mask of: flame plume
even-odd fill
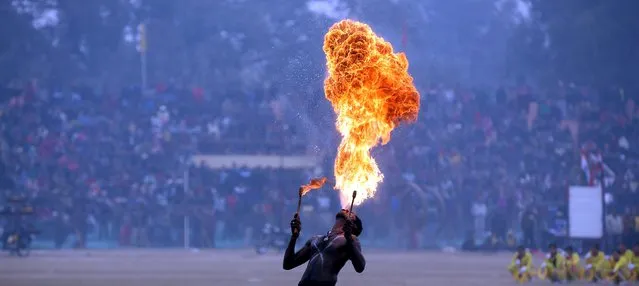
[[[390,139],[391,132],[400,122],[411,122],[417,119],[421,97],[413,84],[413,79],[408,72],[408,62],[404,53],[394,53],[392,45],[376,35],[368,25],[350,20],[344,20],[333,25],[325,35],[323,48],[327,60],[328,78],[324,81],[325,96],[331,103],[337,115],[336,126],[342,137],[334,167],[336,182],[335,188],[340,191],[340,199],[343,207],[348,206],[352,191],[360,192],[353,203],[358,206],[365,200],[374,196],[379,183],[383,180],[383,176],[377,164],[370,154],[371,149],[380,143],[385,145]]]

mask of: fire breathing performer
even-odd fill
[[[290,270],[308,262],[306,269],[298,286],[334,286],[337,282],[337,275],[344,266],[350,260],[356,272],[360,273],[364,271],[366,263],[364,256],[362,255],[361,248],[358,237],[363,231],[362,223],[358,216],[353,213],[351,204],[351,210],[343,209],[337,213],[334,225],[325,235],[317,235],[308,240],[301,249],[295,252],[295,246],[302,229],[301,221],[298,213],[296,213],[291,221],[291,237],[287,248],[284,255],[283,266],[284,270]],[[353,192],[353,202],[357,194]]]
[[[349,20],[343,20],[333,25],[324,37],[323,50],[326,56],[328,76],[324,82],[325,97],[331,104],[337,116],[336,127],[342,137],[334,164],[335,189],[338,190],[343,210],[337,214],[334,226],[326,235],[312,237],[298,252],[294,252],[295,243],[301,230],[301,224],[298,211],[291,222],[292,235],[283,262],[284,269],[292,269],[308,261],[308,265],[299,285],[335,285],[339,271],[349,259],[357,272],[362,272],[366,266],[357,237],[362,233],[362,222],[352,211],[352,207],[363,203],[366,199],[374,197],[379,183],[383,180],[383,176],[370,151],[375,146],[388,143],[393,129],[401,123],[416,121],[420,104],[420,96],[408,71],[408,61],[404,53],[395,53],[391,44],[375,34],[367,24]],[[350,200],[351,210],[345,210]]]

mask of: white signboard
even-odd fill
[[[601,186],[571,186],[569,189],[569,208],[568,212],[569,220],[569,236],[572,238],[597,239],[603,237],[603,233],[604,227],[603,222],[603,199]]]

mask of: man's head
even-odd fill
[[[525,251],[526,251],[524,246],[521,245],[517,247],[517,254],[521,257],[523,257],[525,255]]]
[[[619,250],[621,253],[625,253],[627,249],[626,245],[623,243],[622,242],[619,246]]]
[[[554,244],[550,244],[549,247],[550,252],[553,256],[554,255],[557,253],[557,246]]]
[[[352,220],[353,224],[354,222],[355,229],[353,229],[353,235],[358,236],[362,233],[363,229],[362,221],[360,220],[358,216],[353,213],[351,213],[347,210],[343,209],[341,211],[336,214],[336,220],[333,229],[339,229],[341,230],[344,225],[348,220]]]
[[[599,252],[599,246],[598,244],[594,244],[591,248],[590,250],[593,255],[597,255]]]
[[[571,246],[567,246],[565,250],[567,254],[572,255],[572,254],[574,251],[573,247]]]
[[[616,261],[618,261],[620,258],[621,254],[620,250],[615,250],[612,255],[612,258]]]

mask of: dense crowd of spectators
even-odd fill
[[[156,246],[178,246],[183,244],[185,223],[189,225],[192,244],[200,247],[215,246],[216,241],[242,241],[248,244],[265,222],[285,225],[296,204],[294,193],[298,185],[313,177],[330,174],[330,164],[311,170],[236,167],[221,170],[189,165],[188,158],[194,154],[303,154],[308,148],[297,125],[285,116],[286,110],[273,89],[257,95],[221,95],[198,88],[186,88],[174,83],[158,85],[142,96],[139,89],[99,90],[80,85],[69,88],[45,88],[32,81],[26,88],[10,89],[0,112],[4,196],[15,191],[25,194],[38,206],[36,220],[43,237],[53,239],[56,246],[62,246],[70,234],[74,234],[77,247],[85,246],[88,234],[92,240],[116,241],[121,245]],[[522,214],[540,211],[541,217],[565,218],[566,189],[570,185],[604,183],[613,200],[609,210],[626,217],[623,231],[630,239],[639,230],[633,219],[639,217],[637,195],[637,121],[639,114],[633,95],[621,89],[595,90],[561,83],[550,89],[536,89],[522,83],[496,89],[434,86],[422,91],[422,109],[418,123],[397,129],[390,144],[375,152],[386,176],[378,196],[358,210],[367,223],[364,238],[372,242],[423,248],[429,241],[458,239],[470,229],[477,240],[495,236],[505,239],[509,231],[532,226],[536,231],[562,233],[560,228],[540,219],[529,223]],[[313,192],[305,200],[305,231],[318,231],[327,226],[338,207],[337,197],[330,192]]]
[[[636,98],[622,89],[597,90],[560,83],[551,89],[534,89],[521,82],[517,86],[499,88],[495,90],[434,87],[424,93],[426,108],[415,127],[408,130],[405,139],[394,141],[400,151],[396,151],[398,162],[411,162],[409,166],[401,163],[398,171],[406,178],[428,189],[433,201],[440,201],[441,209],[426,217],[439,216],[451,229],[463,224],[472,229],[477,240],[497,237],[504,242],[510,229],[533,228],[536,233],[562,236],[566,234],[565,224],[555,224],[566,219],[567,188],[571,185],[593,185],[605,182],[604,189],[612,200],[606,211],[626,215],[627,220],[625,233],[636,235],[639,225],[634,222],[634,217],[639,217],[636,173],[639,159],[632,143],[638,139]],[[534,221],[529,221],[521,214],[540,213]],[[451,218],[459,220],[452,223]]]
[[[248,170],[234,169],[215,174],[221,178],[216,180],[204,172],[195,172],[188,191],[184,191],[184,173],[189,168],[188,157],[198,153],[233,154],[239,152],[247,154],[287,154],[304,152],[304,147],[295,143],[295,131],[277,117],[277,100],[267,93],[250,99],[231,97],[209,97],[199,88],[188,89],[164,85],[160,85],[143,96],[134,88],[114,92],[100,91],[80,85],[65,89],[43,88],[32,82],[24,87],[4,90],[7,100],[3,103],[1,117],[2,135],[3,196],[19,193],[25,195],[38,206],[37,221],[46,228],[42,233],[56,239],[56,245],[61,245],[69,234],[75,234],[78,246],[84,246],[87,234],[97,231],[101,238],[117,238],[119,234],[122,243],[127,244],[133,237],[136,244],[148,244],[151,227],[163,224],[181,224],[184,213],[194,212],[191,202],[210,203],[205,213],[212,213],[214,209],[213,197],[222,197],[228,201],[222,208],[237,209],[237,213],[246,213],[245,207],[262,193],[262,189],[253,189],[263,183]],[[245,199],[243,184],[251,184],[250,197]]]

